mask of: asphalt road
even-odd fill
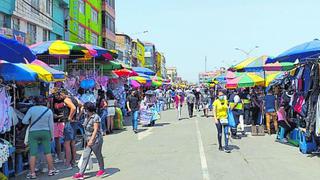
[[[320,179],[320,158],[301,154],[297,148],[275,142],[275,136],[253,137],[249,135],[239,140],[231,140],[230,144],[233,149],[230,154],[218,151],[216,128],[211,118],[200,117],[200,113],[195,117],[191,119],[186,118],[180,121],[176,119],[176,112],[173,110],[162,112],[161,120],[157,122],[155,127],[139,127],[141,132],[138,134],[134,134],[128,125],[124,131],[117,131],[112,135],[104,137],[104,142],[103,153],[107,170],[109,174],[102,178],[113,180],[224,180],[231,180],[235,179],[240,180],[288,180],[299,180],[303,179],[308,180]],[[71,171],[63,171],[57,176],[50,178],[43,174],[37,179],[70,179],[77,169]],[[87,173],[87,179],[96,179],[95,172],[98,168],[97,164],[94,164],[94,170]],[[183,111],[183,117],[187,117],[186,108]],[[26,179],[22,176],[15,179]]]

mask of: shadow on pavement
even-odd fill
[[[240,150],[239,146],[235,145],[229,145],[229,148],[232,150]]]
[[[107,168],[106,170],[106,174],[102,177],[100,178],[104,178],[103,179],[111,176],[121,171],[120,170],[119,168]],[[91,172],[89,173],[88,173],[84,176],[87,178],[92,178],[96,176],[96,172]]]
[[[170,123],[157,123],[153,126],[158,127],[160,127],[168,125],[170,125]]]

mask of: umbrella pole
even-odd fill
[[[96,61],[94,56],[93,60],[93,64],[94,72],[93,70],[94,75],[94,79],[96,76]]]

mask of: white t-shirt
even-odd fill
[[[241,100],[239,96],[240,95],[235,95],[234,98],[234,102],[235,104],[240,102]]]

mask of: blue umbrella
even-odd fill
[[[13,39],[10,39],[2,35],[0,35],[0,59],[8,62],[15,63],[25,63],[25,59],[31,62],[36,59],[36,57],[31,51],[28,47]]]
[[[134,67],[132,68],[135,72],[144,74],[152,76],[154,76],[156,73],[151,70],[147,68],[141,67]]]
[[[309,58],[318,58],[320,55],[320,40],[316,39],[315,40],[298,45],[284,52],[275,58],[269,58],[267,61],[267,63],[283,62],[294,62],[298,59],[300,62],[304,62],[305,61]]]
[[[33,82],[38,80],[38,76],[37,73],[25,67],[21,64],[15,64],[1,61],[3,62],[1,63],[0,64],[0,77],[5,81],[27,82]]]
[[[215,76],[215,81],[216,79],[219,83],[224,84],[226,83],[226,74],[224,73],[220,75],[216,77]]]

